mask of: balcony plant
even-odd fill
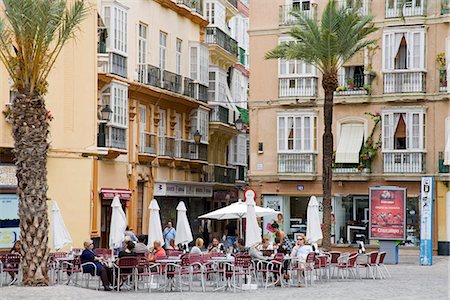
[[[340,86],[336,89],[336,93],[337,92],[347,91],[347,87],[345,86]]]
[[[349,90],[353,90],[354,88],[354,79],[352,78],[348,78],[346,79],[346,83],[347,85]]]
[[[375,132],[381,121],[381,115],[378,113],[374,113],[366,112],[365,114],[371,117],[374,123],[373,127],[362,148],[360,154],[359,164],[358,168],[361,172],[364,169],[369,168],[373,159],[376,157],[378,150],[381,146],[381,130],[377,141],[374,141],[373,137]]]
[[[11,124],[12,123],[11,106],[10,104],[5,104],[5,108],[2,112],[3,116],[4,114],[5,120],[6,122]]]
[[[445,52],[440,52],[440,53],[436,55],[436,61],[439,65],[439,69],[446,69],[446,56]]]

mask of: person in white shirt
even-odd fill
[[[299,259],[301,261],[306,261],[306,258],[309,253],[313,251],[312,247],[309,245],[305,245],[306,237],[302,234],[300,234],[297,238],[296,244],[293,249],[291,253],[291,257],[295,257]]]
[[[268,238],[264,238],[262,241],[262,243],[258,246],[258,250],[262,251],[265,250],[274,250],[273,247],[274,246],[270,243]]]
[[[193,246],[190,252],[192,254],[202,254],[201,248],[203,247],[204,242],[202,238],[197,238],[195,244],[194,248]]]

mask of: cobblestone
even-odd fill
[[[329,299],[335,300],[340,299],[449,299],[449,291],[450,281],[449,277],[450,257],[434,257],[434,265],[430,267],[421,267],[418,263],[418,257],[406,257],[400,257],[400,265],[388,266],[392,278],[380,281],[368,279],[342,281],[333,279],[331,282],[319,283],[307,288],[280,288],[260,289],[253,291],[238,292],[234,294],[230,292],[209,292],[205,293],[197,292],[175,292],[171,293],[153,292],[149,294],[145,292],[123,292],[119,293],[99,291],[70,286],[61,285],[42,288],[30,288],[13,286],[0,288],[0,300],[21,299],[46,300],[53,299],[128,299],[126,300],[156,298],[160,300],[177,298],[185,300],[196,299],[210,299],[219,300],[237,297],[244,299]]]

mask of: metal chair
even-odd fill
[[[20,265],[21,263],[21,255],[19,254],[12,254],[8,253],[10,254],[5,254],[1,256],[0,257],[0,287],[3,286],[3,281],[2,277],[7,278],[6,274],[15,273],[19,283],[21,280],[21,269]]]
[[[134,283],[135,291],[137,291],[137,272],[138,258],[136,257],[123,257],[118,259],[118,260],[114,266],[115,270],[117,270],[117,291],[120,291],[121,282],[121,276],[125,276],[126,275],[128,281],[130,281],[130,279],[134,279]],[[116,280],[116,276],[114,276],[113,279]]]

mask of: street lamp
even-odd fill
[[[97,146],[100,147],[105,147],[106,145],[106,123],[110,121],[111,120],[111,116],[113,112],[109,106],[110,105],[106,105],[100,112],[101,121],[103,121],[99,123],[99,130],[97,140]]]
[[[240,116],[239,117],[235,122],[235,126],[238,131],[242,131],[244,124],[244,123]]]
[[[196,131],[193,136],[194,138],[194,140],[196,144],[199,144],[202,136],[200,132],[197,130]]]
[[[106,105],[101,111],[101,120],[109,122],[111,120],[111,116],[113,112],[107,103]]]

